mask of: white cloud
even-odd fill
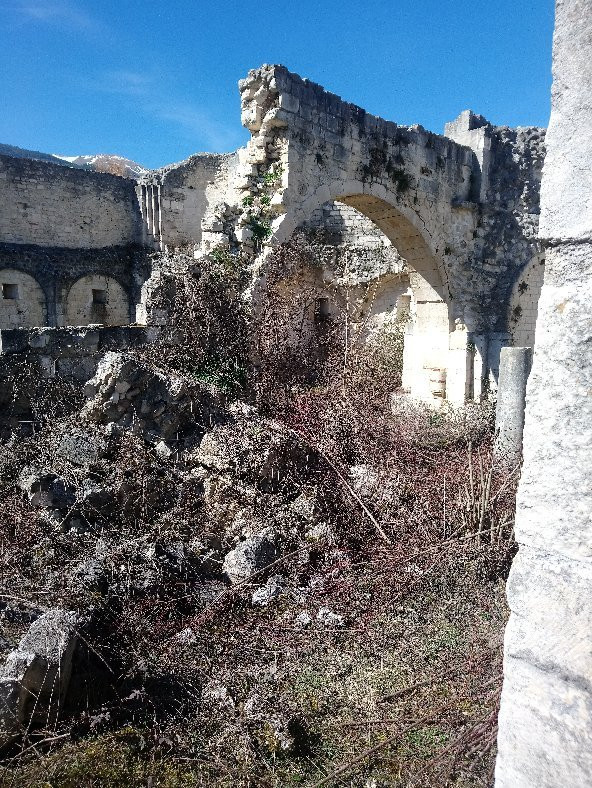
[[[133,99],[139,111],[146,115],[150,115],[175,125],[183,131],[188,139],[203,140],[208,148],[213,151],[232,149],[240,144],[239,130],[237,126],[227,125],[213,119],[208,111],[190,102],[177,100],[171,97],[155,78],[146,74],[129,70],[106,71],[100,79],[86,85],[102,92],[122,95]]]
[[[24,0],[8,7],[23,20],[45,24],[64,26],[79,30],[93,30],[98,28],[99,24],[94,18],[81,8],[80,4],[58,0]]]
[[[150,77],[142,73],[126,70],[107,71],[94,85],[102,92],[142,97],[149,95],[150,88],[152,81]]]

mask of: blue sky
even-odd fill
[[[0,113],[0,142],[48,152],[65,154],[118,153],[155,168],[200,151],[230,151],[247,142],[247,132],[241,128],[237,80],[264,62],[279,63],[374,113],[403,124],[419,123],[436,132],[467,107],[501,125],[544,125],[548,123],[553,0],[373,0],[167,0],[0,0],[0,72],[2,76],[2,107]]]

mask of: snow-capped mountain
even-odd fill
[[[56,157],[69,163],[74,166],[99,172],[103,172],[118,175],[124,177],[136,179],[147,173],[148,170],[136,162],[126,158],[113,154],[80,155],[76,156],[68,156],[60,154],[52,154]]]
[[[113,174],[132,179],[136,179],[150,171],[138,163],[126,158],[113,154],[82,155],[72,156],[57,154],[49,154],[0,143],[0,154],[6,155],[17,158],[25,158],[49,162],[63,166],[69,166],[77,168]]]

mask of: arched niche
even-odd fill
[[[31,276],[19,270],[11,268],[2,268],[0,272],[0,329],[8,329],[12,328],[44,326],[47,320],[46,299],[42,289],[38,282]]]
[[[93,324],[99,324],[111,326],[130,324],[130,309],[128,295],[120,283],[113,277],[102,275],[87,275],[78,279],[71,287],[67,295],[64,313],[64,324],[70,326],[81,326]]]

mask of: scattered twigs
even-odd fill
[[[268,423],[275,429],[289,434],[313,448],[331,469],[335,474],[351,498],[355,501],[372,524],[383,541],[392,545],[392,541],[364,502],[349,483],[343,474],[323,449],[315,441],[291,428],[274,421]]]
[[[356,766],[362,762],[375,755],[382,750],[398,741],[402,736],[421,725],[432,724],[439,719],[439,713],[432,713],[415,720],[378,744],[364,751],[355,757],[340,766],[321,780],[314,784],[311,788],[320,788],[342,777],[349,772]]]

